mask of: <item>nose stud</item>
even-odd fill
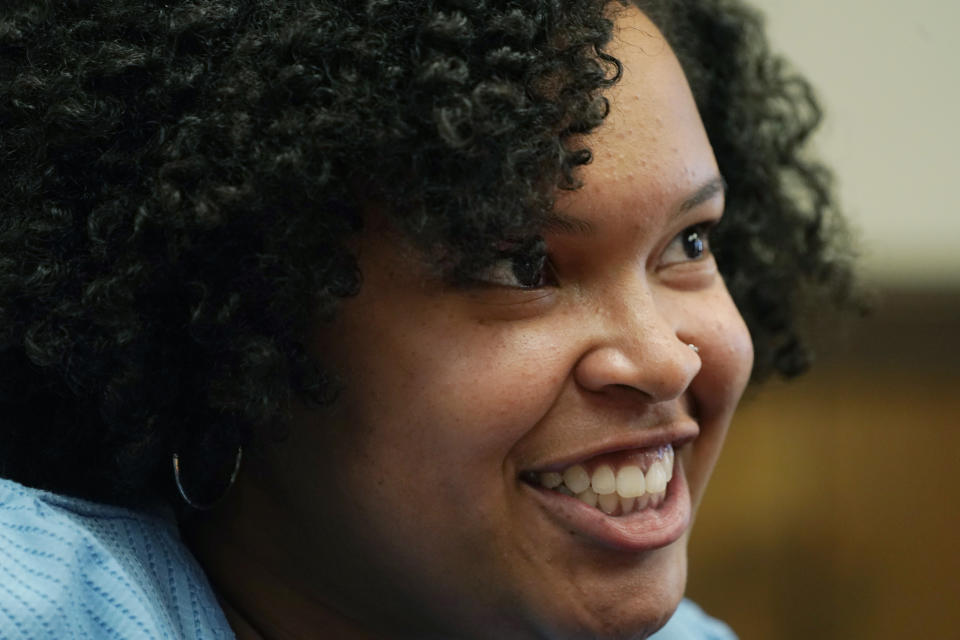
[[[699,349],[696,345],[692,343],[688,343],[688,347],[694,351],[692,352],[699,354]]]

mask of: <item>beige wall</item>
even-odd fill
[[[773,44],[813,79],[828,110],[828,120],[819,143],[821,152],[837,169],[843,202],[861,236],[865,276],[889,284],[960,285],[960,68],[960,38],[956,37],[960,18],[960,3],[949,0],[916,0],[912,2],[845,0],[753,0],[766,14]]]

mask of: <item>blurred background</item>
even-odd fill
[[[819,357],[812,370],[798,381],[769,383],[749,391],[735,422],[693,532],[689,594],[711,613],[728,621],[744,640],[960,638],[960,330],[960,215],[956,212],[960,181],[960,72],[960,47],[954,31],[960,22],[960,3],[935,0],[861,2],[857,0],[753,0],[765,13],[772,43],[817,85],[828,116],[817,145],[819,155],[836,168],[840,195],[857,237],[861,278],[872,293],[872,315],[838,325],[833,318],[821,318],[815,335]]]

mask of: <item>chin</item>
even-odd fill
[[[576,584],[566,598],[555,597],[541,604],[542,615],[536,626],[537,632],[520,636],[555,640],[640,640],[653,634],[668,622],[684,595],[687,571],[686,540],[686,535],[669,546],[652,552],[633,570],[632,575],[625,575],[622,556],[612,557],[597,565],[601,573],[589,583]]]

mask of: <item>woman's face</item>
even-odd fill
[[[273,464],[274,490],[305,534],[296,551],[304,584],[311,583],[323,602],[375,629],[465,637],[641,637],[664,624],[684,592],[689,528],[751,368],[751,339],[706,248],[700,255],[696,227],[717,222],[723,210],[722,180],[679,63],[654,25],[634,8],[620,15],[612,52],[624,65],[623,79],[610,94],[611,114],[600,130],[586,140],[596,158],[581,174],[586,186],[559,198],[556,222],[545,235],[551,263],[541,286],[522,287],[509,260],[477,275],[477,285],[455,289],[441,281],[388,232],[372,223],[360,241],[358,255],[365,282],[359,295],[345,303],[335,323],[317,329],[316,353],[342,376],[346,388],[333,408],[304,410]],[[625,516],[618,495],[598,498],[613,515],[605,514],[582,486],[584,474],[602,494],[609,489],[609,471],[627,494],[636,494],[642,473],[647,508],[631,500]],[[672,474],[662,497],[661,476]],[[569,484],[581,498],[562,493]],[[558,475],[567,482],[550,490]]]

